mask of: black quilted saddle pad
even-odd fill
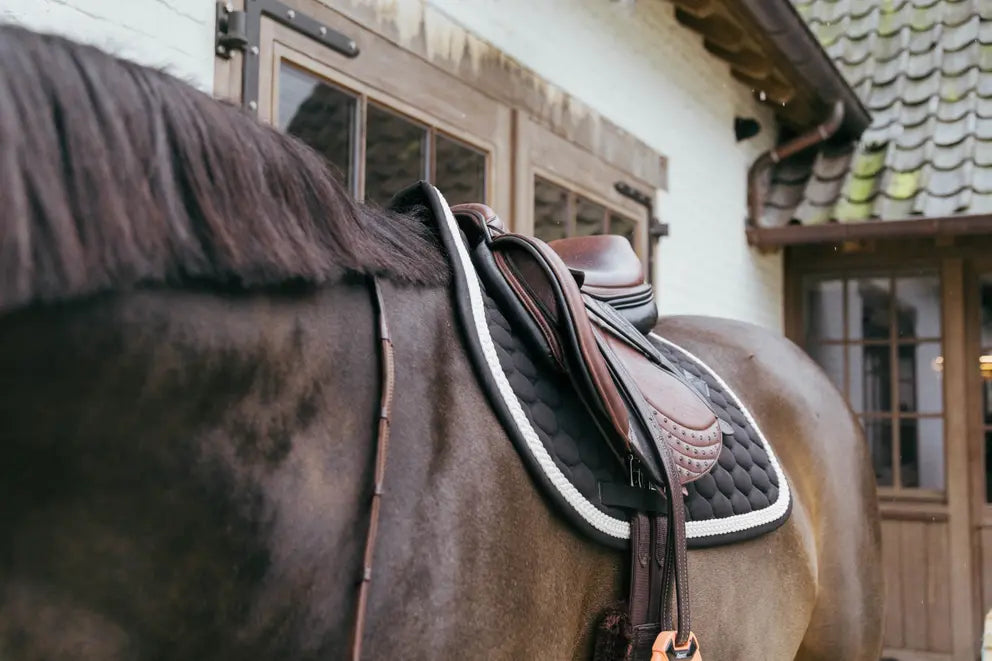
[[[622,462],[612,453],[566,376],[547,370],[516,333],[477,275],[463,237],[442,196],[433,190],[431,205],[438,220],[440,236],[450,256],[454,277],[455,310],[476,372],[494,410],[536,483],[567,519],[592,539],[617,548],[626,548],[629,538],[628,512],[605,504],[603,494],[613,485],[629,486],[631,478]],[[757,537],[782,525],[791,511],[791,491],[774,452],[739,397],[726,385],[715,371],[684,349],[655,334],[648,337],[702,395],[732,433],[725,433],[718,464],[705,476],[687,486],[685,502],[689,548],[723,545]]]

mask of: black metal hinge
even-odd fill
[[[647,194],[634,188],[623,181],[614,183],[615,190],[623,196],[645,207],[648,219],[648,234],[650,238],[655,239],[660,237],[669,235],[669,225],[661,222],[655,215],[653,209],[653,199]]]
[[[299,32],[342,55],[353,58],[359,55],[359,49],[354,39],[337,31],[277,0],[245,0],[245,10],[235,10],[231,2],[216,2],[216,15],[215,51],[219,58],[230,59],[232,51],[241,51],[245,57],[243,69],[242,101],[245,108],[252,112],[258,111],[259,65],[258,60],[261,24],[263,16]]]

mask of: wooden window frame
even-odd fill
[[[427,128],[429,137],[440,134],[486,154],[485,183],[486,202],[495,208],[509,208],[510,192],[511,110],[471,87],[364,28],[327,9],[322,19],[330,27],[353,36],[363,55],[354,59],[345,58],[301,33],[267,18],[261,20],[259,53],[246,57],[257,57],[259,69],[259,92],[258,115],[261,120],[276,124],[279,93],[279,66],[286,62],[358,98],[359,102],[357,122],[359,138],[354,157],[357,164],[364,164],[366,108],[370,102]],[[361,199],[365,188],[363,165],[357,171],[354,193]]]
[[[589,152],[537,122],[524,112],[516,110],[514,125],[514,210],[512,228],[516,232],[534,235],[534,185],[537,177],[587,199],[605,208],[608,213],[615,213],[635,222],[634,248],[641,260],[644,271],[648,275],[648,225],[646,208],[619,193],[613,185],[617,182],[625,182],[655,198],[658,190],[651,184]]]
[[[948,333],[944,297],[946,293],[943,268],[940,260],[923,252],[904,255],[898,250],[882,255],[869,250],[859,250],[857,246],[847,246],[852,252],[838,255],[834,247],[790,248],[786,254],[786,290],[784,299],[786,335],[805,351],[808,344],[804,319],[806,285],[812,279],[822,280],[842,279],[846,282],[853,279],[880,277],[892,279],[922,275],[934,275],[938,278],[941,294],[941,355],[948,356]],[[951,474],[949,443],[948,391],[946,381],[942,380],[944,384],[942,394],[943,402],[940,417],[943,421],[944,489],[938,490],[915,487],[902,487],[896,483],[897,470],[893,465],[893,486],[878,486],[878,494],[884,511],[889,503],[899,512],[898,501],[940,504],[946,504]],[[833,344],[844,347],[844,398],[848,393],[848,363],[847,347],[870,344],[890,345],[893,352],[898,344],[916,344],[918,340],[933,343],[937,338],[897,338],[898,329],[892,326],[889,337],[877,342],[869,340],[847,342],[848,327],[845,285],[843,311],[844,341],[813,340],[820,344]],[[895,424],[896,419],[915,417],[892,412],[897,404],[892,403],[889,419]],[[893,454],[897,448],[898,433],[893,433]],[[854,414],[860,419],[864,417],[864,411]],[[894,372],[896,368],[893,362],[889,368]],[[893,398],[898,398],[897,392],[893,389]],[[929,419],[939,416],[924,415]]]
[[[271,119],[273,92],[277,90],[275,43],[292,53],[290,60],[338,87],[372,99],[393,110],[438,129],[457,140],[487,152],[486,202],[500,214],[509,228],[526,234],[533,231],[533,185],[523,186],[520,181],[533,181],[534,172],[636,223],[635,246],[650,280],[647,209],[615,191],[614,185],[620,181],[656,199],[658,190],[667,190],[668,159],[577,99],[561,93],[560,89],[513,61],[501,61],[499,66],[466,67],[461,61],[434,57],[423,42],[406,43],[395,32],[395,26],[364,5],[345,2],[332,6],[320,0],[283,0],[289,6],[328,28],[353,38],[360,56],[349,59],[290,27],[262,18],[259,43],[215,61],[215,95],[233,102],[245,102],[241,88],[241,67],[259,66],[257,111],[261,117]],[[231,0],[234,10],[243,8],[245,0]],[[467,40],[479,40],[466,30]],[[562,103],[572,111],[561,112]]]

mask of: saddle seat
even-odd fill
[[[573,273],[583,293],[610,305],[646,336],[657,322],[658,314],[652,286],[645,280],[642,262],[627,239],[617,235],[592,235],[554,240],[547,243]],[[477,203],[466,203],[456,207],[459,213],[472,217],[475,223],[488,227],[490,232],[506,233],[505,225],[498,215],[488,206]]]
[[[612,306],[636,328],[646,335],[653,329],[658,317],[652,286],[645,279],[642,263],[628,240],[618,235],[592,235],[555,240],[547,243],[572,271],[580,275],[579,279],[582,292]]]
[[[723,440],[721,424],[708,405],[644,336],[654,325],[657,315],[650,286],[644,282],[641,263],[626,239],[618,236],[599,236],[564,239],[547,244],[535,238],[506,232],[498,216],[483,204],[463,204],[451,208],[472,249],[476,270],[519,334],[541,354],[551,368],[566,373],[598,423],[618,459],[643,473],[656,486],[677,488],[706,474],[718,459]]]

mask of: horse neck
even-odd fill
[[[0,419],[4,420],[0,453],[0,558],[7,557],[27,595],[59,594],[73,610],[107,625],[92,637],[108,641],[107,630],[125,630],[128,640],[168,646],[185,658],[219,658],[204,646],[211,640],[256,639],[256,647],[242,658],[290,657],[308,634],[302,622],[318,621],[324,631],[344,629],[349,622],[363,530],[379,392],[374,319],[366,283],[292,295],[221,295],[205,292],[152,291],[100,298],[89,302],[25,310],[0,318]],[[15,605],[0,594],[0,612],[11,613]]]

